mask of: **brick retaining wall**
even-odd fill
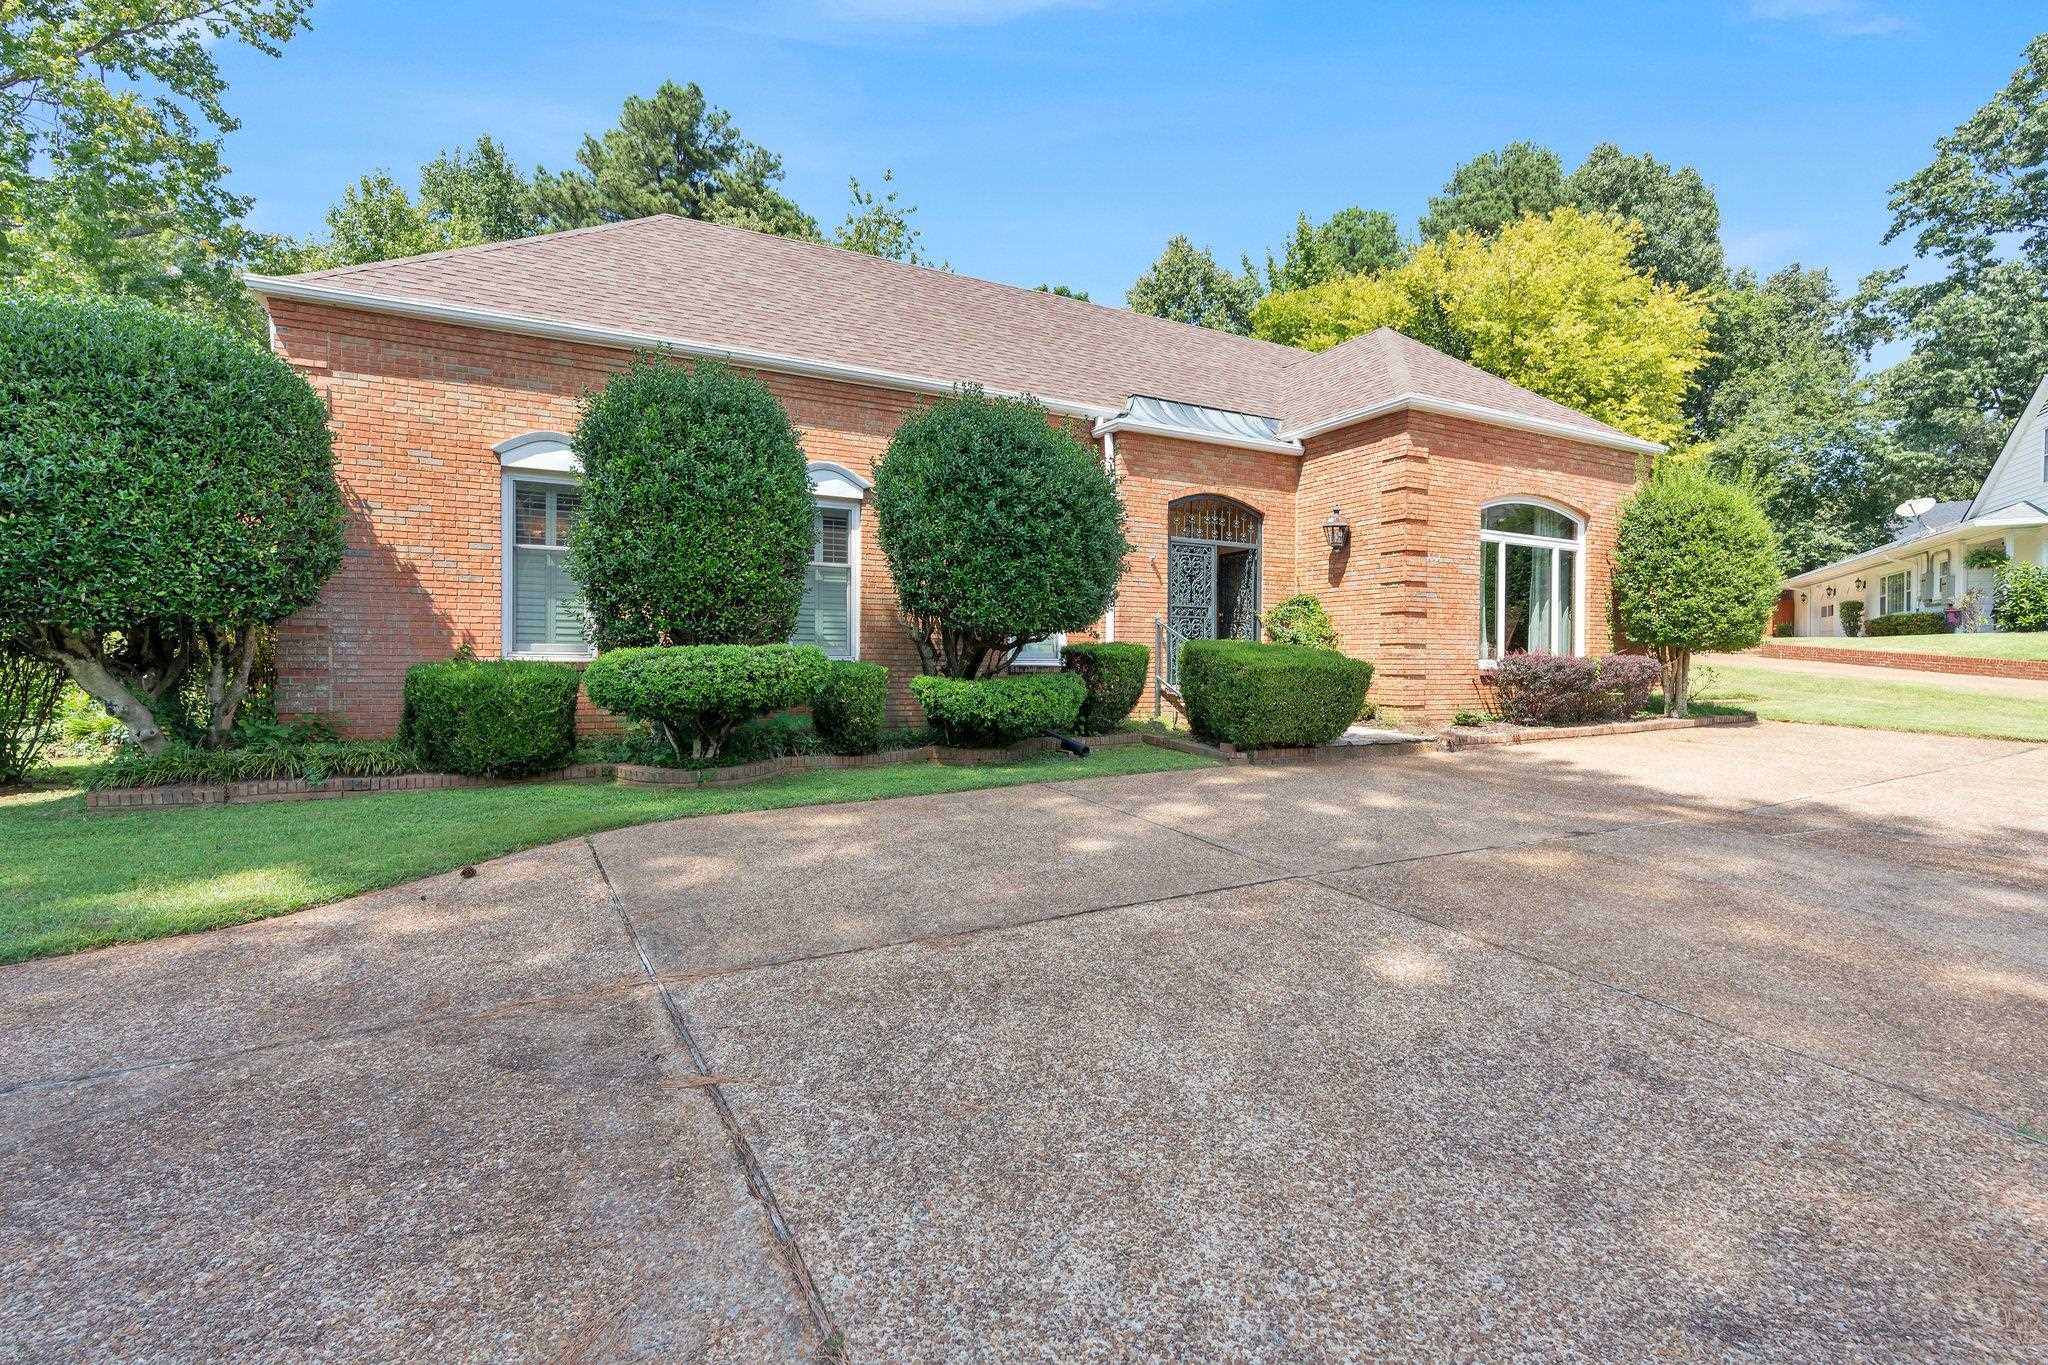
[[[2048,681],[2048,660],[1997,659],[1935,654],[1914,653],[1906,650],[1876,650],[1819,646],[1782,645],[1767,642],[1757,651],[1761,657],[1797,661],[1828,662],[1965,675]]]

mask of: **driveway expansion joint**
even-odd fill
[[[844,1360],[843,1338],[824,1302],[765,1171],[723,1090],[726,1079],[713,1069],[690,1028],[687,1017],[663,976],[655,971],[634,924],[593,841],[586,835],[583,841],[650,985],[655,989],[667,1020],[702,1082],[695,1088],[709,1097],[751,1193],[763,1207],[772,1234],[827,1359]]]

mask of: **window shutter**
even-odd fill
[[[808,568],[804,595],[792,643],[818,646],[835,659],[851,658],[850,566],[815,564]]]

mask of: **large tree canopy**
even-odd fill
[[[227,189],[219,137],[239,126],[223,104],[227,88],[217,60],[222,43],[239,43],[274,56],[304,25],[311,0],[39,0],[0,6],[0,283],[18,290],[131,296],[204,313],[253,329],[257,315],[232,273],[260,243],[242,224],[250,200]]]
[[[1457,167],[1441,193],[1430,198],[1428,210],[1419,223],[1424,242],[1441,242],[1457,231],[1489,236],[1529,215],[1543,215],[1568,202],[1561,162],[1555,153],[1532,142],[1518,141],[1500,150],[1483,154]]]
[[[1170,237],[1160,257],[1129,289],[1126,302],[1133,311],[1184,323],[1240,334],[1249,333],[1252,309],[1260,294],[1259,285],[1248,275],[1234,275],[1220,266],[1206,248],[1197,248],[1185,235]]]
[[[1669,442],[1684,435],[1682,401],[1706,354],[1705,303],[1683,287],[1660,284],[1630,264],[1642,235],[1638,225],[1605,215],[1587,215],[1567,207],[1516,222],[1491,239],[1466,231],[1420,247],[1403,266],[1375,277],[1343,277],[1312,288],[1269,296],[1256,308],[1256,335],[1318,351],[1378,327],[1387,326],[1643,438]]]
[[[1858,353],[1849,336],[1847,308],[1826,272],[1792,266],[1760,282],[1751,272],[1741,272],[1713,297],[1712,358],[1700,376],[1692,402],[1695,433],[1708,443],[1712,468],[1757,490],[1780,540],[1784,572],[1796,574],[1883,541],[1893,506],[1919,492],[1924,473],[1895,444],[1858,366]]]
[[[1694,168],[1673,169],[1649,155],[1628,156],[1611,142],[1596,146],[1564,183],[1566,201],[1586,212],[1604,212],[1633,220],[1643,227],[1643,238],[1633,257],[1635,265],[1663,281],[1703,291],[1721,283],[1725,272],[1718,205],[1714,193]]]
[[[834,243],[845,248],[908,264],[946,268],[945,263],[932,260],[921,252],[922,231],[911,222],[917,207],[900,203],[898,191],[893,186],[893,172],[885,168],[879,193],[865,190],[857,178],[849,179],[851,203],[847,217],[835,233]]]
[[[1348,207],[1318,225],[1302,213],[1279,261],[1268,253],[1265,268],[1268,288],[1276,292],[1309,287],[1343,275],[1371,274],[1398,264],[1405,252],[1394,217],[1383,211]],[[1247,260],[1244,273],[1252,275],[1252,267]]]
[[[1937,145],[1933,162],[1892,189],[1894,219],[1887,242],[1912,232],[1916,249],[1947,272],[1931,282],[1908,284],[1903,269],[1880,273],[1865,280],[1860,295],[1867,340],[1907,339],[1912,355],[1882,377],[1881,392],[1902,444],[1937,456],[1943,475],[1926,491],[1954,495],[1979,483],[2043,372],[2048,374],[2048,33],[2028,44],[2022,65],[2003,89]]]
[[[550,229],[582,227],[667,213],[780,235],[817,239],[818,223],[775,187],[784,175],[780,157],[744,137],[727,111],[710,106],[698,85],[664,82],[651,97],[627,97],[617,126],[600,135],[586,137],[576,157],[580,169],[551,172],[537,168],[534,178],[534,202],[544,226]]]
[[[264,628],[309,604],[341,560],[344,507],[336,484],[325,406],[306,381],[273,354],[202,323],[142,305],[19,299],[0,303],[0,634],[15,634],[109,708],[147,753],[162,749],[166,733],[156,713],[196,682],[203,692],[205,741],[224,743],[248,686]]]

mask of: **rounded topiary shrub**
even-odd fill
[[[537,662],[456,660],[409,668],[404,682],[400,742],[416,754],[425,770],[508,777],[551,771],[566,764],[575,745],[575,710],[582,677],[573,666]]]
[[[1334,651],[1304,646],[1267,644],[1236,640],[1193,640],[1181,646],[1179,678],[1191,728],[1202,738],[1229,743],[1242,749],[1318,746],[1338,738],[1360,715],[1373,671],[1371,665]]]
[[[583,591],[594,641],[601,650],[650,645],[765,644],[787,641],[795,628],[812,542],[813,509],[806,460],[783,407],[765,386],[707,360],[690,367],[644,358],[588,398],[573,443],[584,470],[579,515],[571,536],[570,572]]]
[[[196,739],[211,746],[227,742],[268,627],[308,605],[341,562],[345,508],[335,479],[326,408],[311,386],[278,356],[210,325],[139,304],[14,298],[0,301],[0,632],[38,657],[57,663],[126,727],[138,748],[158,753],[168,739],[153,710],[172,700],[182,681],[220,669],[220,687],[207,690]]]
[[[912,679],[909,687],[933,726],[947,744],[973,746],[1010,743],[1024,738],[1073,730],[1087,695],[1087,686],[1077,673],[1059,672],[974,680],[921,676]]]
[[[878,535],[926,673],[959,678],[988,677],[1008,666],[1025,643],[1090,627],[1110,606],[1129,546],[1115,480],[1102,468],[1097,452],[1032,401],[991,398],[971,389],[914,414],[902,424],[875,472]]]
[[[1666,459],[1620,511],[1613,574],[1614,599],[1626,638],[1651,650],[1662,665],[1667,714],[1685,716],[1691,653],[1702,650],[1734,651],[1760,644],[1780,592],[1779,542],[1756,492],[1747,486],[1718,479],[1699,462]]]
[[[1082,678],[1087,693],[1076,724],[1081,734],[1095,735],[1114,731],[1130,714],[1144,690],[1151,652],[1147,645],[1116,642],[1070,645],[1061,650],[1064,667]]]
[[[878,664],[854,662],[837,662],[829,664],[811,704],[813,727],[828,750],[837,754],[869,754],[878,751],[885,718],[888,678],[887,670]]]
[[[816,647],[779,644],[758,646],[716,645],[621,649],[601,654],[587,668],[583,682],[594,705],[655,726],[679,755],[701,760],[716,758],[733,731],[750,718],[811,703],[825,677],[828,660]]]

